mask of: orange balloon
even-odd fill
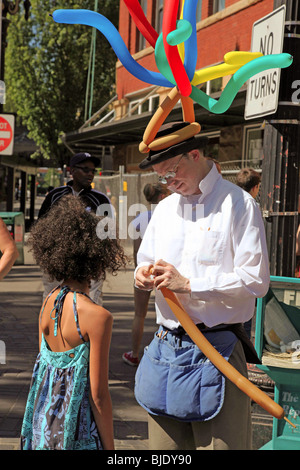
[[[174,145],[190,138],[194,136],[200,132],[201,128],[200,123],[194,122],[181,129],[177,131],[162,137],[158,138],[148,145],[149,149],[155,151],[164,149],[170,146]]]
[[[176,86],[169,93],[162,103],[161,103],[153,116],[149,122],[146,128],[143,136],[143,140],[140,144],[139,149],[140,152],[145,153],[149,152],[148,144],[150,144],[154,139],[158,131],[165,120],[180,98],[181,96]]]
[[[182,306],[174,292],[162,286],[161,291],[170,308],[186,332],[207,358],[216,366],[218,370],[230,380],[242,391],[268,412],[273,416],[278,419],[284,418],[287,421],[294,427],[296,426],[288,420],[284,415],[284,411],[282,407],[271,399],[270,397],[237,371],[211,344],[199,330]]]
[[[194,104],[192,98],[184,96],[181,96],[181,100],[183,111],[183,121],[187,122],[191,122],[190,123],[195,121]]]

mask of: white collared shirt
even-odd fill
[[[191,294],[176,294],[194,322],[203,323],[210,327],[223,323],[234,323],[245,322],[253,316],[256,297],[261,297],[266,294],[269,284],[269,267],[264,227],[260,211],[257,204],[250,194],[223,178],[214,165],[209,173],[200,183],[201,194],[187,197],[176,194],[169,196],[158,204],[146,231],[138,253],[138,268],[144,265],[152,264],[161,259],[175,266],[179,272],[190,280]],[[155,292],[157,322],[171,329],[176,328],[179,324],[160,291]]]

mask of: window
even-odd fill
[[[210,80],[206,82],[202,83],[196,86],[199,88],[205,93],[210,96],[211,95],[214,93],[221,91],[222,91],[223,82],[222,77],[218,77],[218,78]]]
[[[128,114],[130,115],[134,115],[141,114],[147,112],[151,112],[156,110],[159,104],[159,95],[153,95],[143,102],[143,98],[134,100],[129,103],[129,107]]]
[[[201,21],[202,17],[202,0],[198,0],[196,12],[196,22],[197,22]]]
[[[218,13],[217,12],[222,10],[225,9],[225,0],[213,0],[213,9],[212,14]]]
[[[136,106],[140,102],[138,100],[132,101],[129,103],[129,107],[128,111],[129,115],[132,115],[141,114],[141,109],[139,113],[139,110],[140,106]]]
[[[138,39],[139,37],[138,44],[138,50],[143,50],[146,46],[146,40],[142,34],[138,31],[137,30]],[[146,17],[147,15],[147,0],[140,0],[140,4],[145,15]]]
[[[156,5],[156,28],[155,28],[159,35],[162,31],[163,15],[163,0],[157,0]]]
[[[222,82],[223,84],[222,77],[218,77],[218,78],[210,80],[209,83],[209,90],[208,94],[210,95],[219,91],[221,91],[222,87]]]
[[[244,126],[244,136],[243,143],[244,141],[243,162],[243,167],[248,167],[259,168],[261,167],[263,150],[263,135],[264,131],[260,126],[256,125]]]

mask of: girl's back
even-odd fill
[[[25,413],[21,435],[21,445],[23,449],[49,449],[53,450],[98,449],[102,448],[100,439],[89,401],[90,387],[89,373],[90,343],[86,333],[82,334],[79,321],[77,303],[80,296],[80,303],[85,307],[93,304],[86,295],[73,292],[66,286],[54,290],[46,300],[40,316],[40,352],[36,361],[33,373],[32,382]]]

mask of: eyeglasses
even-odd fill
[[[172,171],[168,171],[164,176],[158,176],[158,179],[159,183],[166,184],[168,184],[168,179],[173,178],[175,177],[178,169],[179,164],[181,160],[184,156],[186,154],[183,154],[178,161],[176,165]]]
[[[91,173],[95,175],[97,171],[98,170],[87,167],[83,167],[74,165],[76,166],[73,167],[80,169],[85,173],[87,173],[85,174]]]

